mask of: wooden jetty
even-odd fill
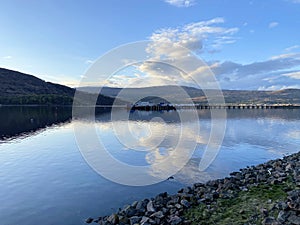
[[[143,106],[139,106],[133,105],[131,108],[131,110],[135,110],[150,111],[159,111],[166,110],[168,111],[173,110],[177,110],[175,109],[177,108],[172,105],[166,104],[168,105],[162,105],[156,104],[158,105],[151,105]]]
[[[225,104],[180,104],[174,105],[175,108],[180,109],[187,109],[191,108],[202,109],[268,109],[287,108],[300,108],[300,104],[241,104],[227,103]]]

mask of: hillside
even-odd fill
[[[300,104],[300,89],[288,89],[284,90],[274,91],[232,90],[222,90],[226,103],[253,103],[257,104],[266,103],[281,103]],[[136,88],[129,88],[125,90],[126,96],[129,100],[137,96],[151,96],[153,97],[147,97],[146,100],[156,102],[157,98],[153,96],[157,96],[163,98],[173,100],[173,104],[177,102],[183,103],[186,101],[186,97],[190,96],[194,102],[199,103],[207,103],[206,96],[202,90],[191,87],[163,86],[156,86],[158,87]],[[122,88],[115,88],[103,87],[100,94],[113,97],[117,97]],[[94,93],[97,89],[96,87],[90,87],[87,89],[90,93]],[[216,97],[216,96],[213,90],[207,90],[212,96]],[[189,95],[184,96],[181,94],[180,89],[186,93]]]
[[[44,81],[34,76],[11,70],[0,68],[0,104],[15,105],[26,105],[30,104],[49,105],[71,105],[73,102],[74,92],[75,94],[75,89],[62,85]],[[98,96],[97,104],[106,105],[113,105],[114,98],[101,95]],[[87,94],[87,96],[92,97],[94,94]]]
[[[37,104],[42,105],[72,105],[75,89],[62,85],[44,81],[34,76],[11,70],[0,68],[0,104],[15,105]],[[117,88],[103,87],[97,101],[97,105],[112,105],[115,99],[121,91],[125,94],[118,97],[124,100],[131,101],[131,99],[136,99],[143,96],[145,101],[160,102],[160,98],[154,97],[157,96],[163,98],[173,103],[185,103],[190,98],[197,103],[207,103],[206,97],[203,91],[192,87],[162,86],[156,86],[158,87],[135,88],[129,88],[125,89]],[[256,104],[265,103],[281,103],[300,104],[300,89],[285,89],[287,90],[273,91],[260,91],[238,90],[223,90],[223,93],[226,103],[252,103]],[[82,87],[81,91],[87,92],[84,97],[86,99],[90,99],[97,94],[99,88],[95,87]],[[213,90],[207,90],[214,98],[218,97]],[[117,104],[125,104],[124,101],[119,100]]]
[[[74,95],[74,89],[65,86],[44,81],[34,76],[11,70],[0,68],[0,95],[3,96],[22,95],[45,94],[68,95]]]

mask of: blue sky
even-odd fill
[[[82,76],[97,58],[113,48],[131,42],[151,39],[156,41],[167,38],[177,43],[184,44],[192,50],[211,67],[222,87],[228,89],[243,89],[278,90],[284,88],[300,88],[300,0],[200,0],[111,0],[80,0],[76,1],[66,0],[2,0],[0,4],[0,67],[21,71],[35,75],[45,80],[73,86],[77,85]],[[144,70],[144,73],[152,74],[150,70]]]

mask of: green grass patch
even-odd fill
[[[264,217],[264,213],[268,213],[268,215],[276,218],[278,214],[278,210],[273,207],[276,202],[285,200],[287,196],[287,191],[292,189],[293,183],[287,182],[282,184],[272,185],[262,184],[255,187],[251,187],[248,191],[238,191],[237,197],[229,199],[219,199],[213,203],[209,207],[203,203],[187,211],[185,218],[189,219],[194,224],[221,224],[261,224]]]

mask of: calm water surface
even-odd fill
[[[198,165],[206,145],[210,129],[209,111],[199,111],[201,134],[197,139],[197,146],[191,160],[180,172],[175,175],[175,179],[144,187],[132,187],[116,184],[105,179],[92,170],[84,160],[77,146],[73,130],[74,125],[84,125],[91,122],[83,118],[71,121],[71,108],[29,107],[0,107],[0,224],[6,225],[61,224],[84,224],[84,219],[90,216],[94,217],[113,212],[123,205],[139,199],[147,198],[164,191],[174,193],[181,187],[197,182],[226,176],[231,172],[246,166],[255,165],[300,150],[300,109],[248,110],[228,110],[227,127],[224,140],[218,156],[205,172],[198,172]],[[166,149],[172,146],[176,137],[176,132],[181,126],[177,112],[135,112],[130,115],[130,124],[133,128],[136,138],[143,140],[150,135],[156,138],[163,137],[167,134],[166,139],[155,154],[150,155],[143,151],[132,151],[121,144],[115,136],[109,110],[98,110],[96,117],[96,130],[104,145],[108,146],[114,156],[122,161],[134,165],[143,165],[148,164],[167,154]],[[190,126],[199,121],[187,121],[185,125]],[[121,128],[124,121],[113,121]],[[142,148],[152,144],[145,141]],[[161,117],[164,122],[152,119]],[[119,113],[128,113],[125,109]],[[148,129],[144,129],[151,126],[151,134]]]

